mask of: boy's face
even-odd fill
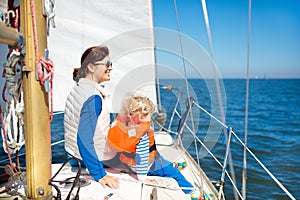
[[[150,113],[146,115],[142,115],[140,118],[140,121],[143,122],[147,122],[151,121],[151,114]]]
[[[148,122],[151,121],[151,115],[149,112],[149,114],[138,116],[130,117],[131,122],[135,124],[139,124],[144,122]]]

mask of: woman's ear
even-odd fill
[[[94,72],[95,70],[95,65],[94,65],[90,63],[90,64],[87,65],[87,67],[90,72]]]

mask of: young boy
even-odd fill
[[[154,132],[151,126],[151,116],[154,111],[155,107],[153,103],[149,98],[141,96],[132,96],[123,101],[121,111],[113,123],[108,135],[108,142],[112,148],[120,152],[120,160],[131,168],[130,169],[136,173],[139,180],[147,182],[152,180],[147,176],[157,176],[174,178],[178,183],[179,186],[183,188],[193,188],[191,183],[187,181],[178,169],[170,162],[162,158],[159,154],[156,149],[154,137]],[[200,197],[200,191],[194,188],[195,189],[183,189],[183,192],[191,195],[191,200],[198,200]]]

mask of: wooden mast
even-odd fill
[[[52,193],[51,186],[47,183],[51,177],[51,138],[50,129],[48,93],[46,93],[43,85],[36,78],[36,58],[34,44],[34,36],[30,0],[20,0],[21,24],[21,31],[25,41],[26,66],[23,70],[24,98],[24,110],[25,132],[26,167],[27,191],[27,199],[52,199]],[[44,55],[44,51],[47,46],[47,39],[46,20],[42,13],[42,0],[34,0],[36,29],[37,29],[38,53],[40,57]]]

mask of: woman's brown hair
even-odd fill
[[[98,62],[96,61],[101,61],[106,57],[109,55],[109,50],[106,46],[102,45],[98,45],[100,46],[94,46],[87,49],[85,51],[82,55],[81,60],[81,67],[79,68],[74,68],[73,75],[73,80],[75,80],[78,84],[79,79],[82,78],[86,77],[86,75],[88,71],[88,64]]]

